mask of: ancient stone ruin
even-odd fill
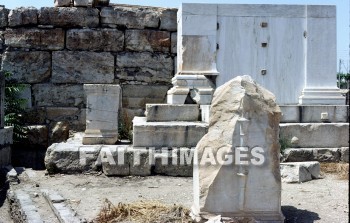
[[[24,115],[28,129],[28,140],[23,148],[40,148],[39,159],[50,174],[102,173],[108,176],[142,176],[157,175],[194,177],[193,218],[220,223],[224,219],[241,218],[261,222],[283,222],[281,211],[281,181],[297,183],[319,178],[320,162],[348,162],[349,116],[345,98],[336,86],[336,11],[334,6],[291,5],[201,4],[183,3],[179,10],[142,6],[108,5],[107,1],[73,0],[55,0],[55,7],[6,9],[0,5],[0,41],[1,69],[11,72],[14,80],[27,86],[23,95],[28,101],[27,111]],[[4,127],[1,117],[0,136],[0,167],[9,164],[12,129]],[[11,195],[15,203],[31,203],[30,196],[21,190]],[[13,160],[32,160],[27,151]],[[66,202],[53,192],[59,205]],[[56,201],[44,191],[47,200],[52,203]],[[127,132],[127,140],[120,137],[122,131]],[[40,218],[35,209],[29,210]],[[68,138],[69,128],[73,134]],[[0,94],[3,98],[3,83]],[[280,169],[279,160],[284,161]]]
[[[242,76],[234,79],[217,88],[214,94],[211,106],[209,127],[208,132],[197,144],[196,151],[194,173],[194,204],[191,211],[194,217],[207,220],[219,215],[223,218],[248,218],[257,222],[284,222],[284,218],[281,212],[281,179],[279,165],[279,124],[281,116],[281,112],[276,102],[273,94],[255,83],[250,76]]]

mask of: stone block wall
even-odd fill
[[[65,121],[69,123],[71,130],[84,130],[86,101],[83,89],[83,84],[120,84],[122,88],[122,106],[130,121],[135,115],[143,115],[146,103],[163,103],[166,99],[166,92],[171,86],[171,79],[175,73],[176,39],[177,22],[176,17],[177,9],[171,9],[140,6],[120,5],[114,5],[107,7],[94,8],[90,7],[66,7],[20,8],[9,10],[0,5],[0,47],[1,69],[12,73],[14,78],[17,82],[27,84],[27,96],[30,102],[28,113],[25,118],[30,126],[44,125],[49,129],[48,136],[56,122]]]

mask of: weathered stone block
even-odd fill
[[[329,119],[324,121],[328,122],[333,122],[331,123],[341,122],[345,123],[348,122],[348,114],[349,106],[343,105],[342,107],[341,105],[335,106],[329,105],[331,106],[324,105],[322,106],[301,106],[301,113],[302,121],[303,123],[318,122],[322,122],[321,118],[321,114],[323,113],[327,113],[328,118]]]
[[[122,85],[123,93],[123,97],[128,98],[158,98],[163,100],[164,101],[166,97],[167,90],[169,89],[169,86],[163,85],[124,85],[123,87]]]
[[[177,12],[178,10],[174,8],[175,9],[166,9],[161,11],[160,18],[160,25],[159,29],[164,30],[172,31],[176,31],[177,29]]]
[[[173,60],[170,56],[163,54],[154,54],[145,52],[141,53],[125,52],[117,54],[116,67],[117,77],[122,80],[131,80],[144,81],[149,83],[158,82],[163,82],[170,83],[173,75]]]
[[[340,149],[341,155],[341,161],[344,162],[349,163],[349,147],[343,147]]]
[[[314,156],[314,160],[321,162],[339,162],[341,158],[341,154],[339,149],[337,148],[314,148],[313,151]]]
[[[125,35],[125,40],[126,48],[127,50],[136,51],[149,51],[153,52],[157,51],[162,52],[169,52],[171,43],[170,40],[170,33],[166,31],[144,30],[126,30]]]
[[[97,8],[87,8],[65,7],[55,7],[57,8],[49,7],[41,7],[38,19],[40,25],[52,25],[60,27],[89,27],[91,28],[99,26],[99,12]]]
[[[52,83],[112,83],[114,80],[114,57],[112,54],[104,52],[100,53],[90,52],[81,52],[62,51],[58,52],[53,52],[52,56],[53,60],[52,71]]]
[[[135,117],[133,120],[133,145],[139,147],[192,147],[196,146],[198,142],[207,132],[208,126],[206,123],[194,122],[146,122],[146,117]]]
[[[299,162],[310,161],[314,161],[313,149],[304,149],[290,148],[285,150],[283,155],[284,159],[284,161],[289,162]]]
[[[66,7],[70,6],[71,0],[55,0],[54,3],[55,3],[55,7]]]
[[[130,168],[131,152],[128,151],[128,146],[103,146],[99,155],[98,162],[101,163],[102,167],[103,173],[108,176],[129,176],[130,174]]]
[[[151,122],[174,121],[199,121],[200,112],[199,111],[199,106],[197,105],[188,105],[190,104],[182,105],[181,105],[159,104],[147,104],[146,106],[146,110],[145,114],[147,119],[147,122]]]
[[[32,7],[21,7],[19,8],[18,8],[11,10],[8,16],[8,26],[12,27],[16,26],[31,25],[36,25],[38,22],[38,11],[36,8]]]
[[[18,51],[10,52],[6,51],[3,57],[2,65],[2,69],[8,71],[12,73],[12,78],[21,83],[38,83],[43,82],[49,80],[51,73],[51,56],[49,52],[39,51],[34,51],[26,52]]]
[[[96,170],[97,166],[96,167],[98,157],[102,146],[84,146],[80,144],[72,143],[54,143],[47,149],[45,157],[45,166],[49,173],[77,173],[87,171]]]
[[[152,165],[150,162],[150,157],[154,154],[150,154],[148,149],[142,148],[138,148],[134,146],[133,148],[129,148],[128,150],[131,154],[130,159],[130,175],[137,176],[146,176],[151,175],[151,169]]]
[[[82,85],[64,85],[42,84],[36,84],[32,86],[34,101],[34,106],[40,106],[63,107],[76,107],[83,106],[84,102],[84,93]]]
[[[7,29],[5,33],[5,44],[11,47],[18,48],[26,48],[44,50],[60,50],[64,48],[64,39],[65,34],[64,30],[59,28],[55,29],[48,29],[26,28],[20,28],[18,29]]]
[[[176,54],[177,54],[177,32],[173,32],[175,33],[171,33],[171,53]],[[175,67],[176,69],[176,66]]]
[[[67,31],[66,43],[66,47],[70,50],[79,50],[100,51],[122,51],[124,44],[124,33],[115,29],[72,29]]]
[[[162,150],[161,153],[156,153],[155,156],[155,160],[154,173],[163,175],[174,176],[191,177],[193,174],[193,167],[194,147],[193,149],[187,148],[173,148],[173,150]]]
[[[282,112],[281,123],[296,123],[300,122],[300,113],[299,106],[280,106]]]
[[[280,165],[282,182],[291,183],[300,183],[308,181],[319,178],[320,172],[320,166],[319,162],[315,161],[313,162],[301,162],[281,163]]]
[[[297,146],[297,147],[304,148],[338,148],[344,146],[348,146],[349,136],[349,123],[301,123],[303,124],[297,123],[293,124],[289,123],[290,124],[280,124],[280,138],[288,139],[289,140],[296,136],[299,140]]]
[[[46,147],[48,146],[48,130],[47,126],[43,125],[35,125],[33,126],[27,126],[27,139],[29,144],[32,145],[36,145]]]
[[[94,1],[95,0],[74,0],[74,6],[77,7],[82,6],[86,7],[88,6],[92,6],[92,5]]]
[[[129,7],[123,6],[116,6],[114,7],[106,7],[102,8],[101,13],[101,20],[102,26],[115,28],[117,26],[125,26],[130,29],[158,28],[159,24],[159,14],[156,10],[149,7],[133,6]]]
[[[284,161],[289,162],[299,162],[310,161],[329,162],[339,162],[341,158],[341,154],[339,149],[337,148],[289,148],[291,149],[286,149],[284,153]]]
[[[147,103],[164,103],[167,91],[169,87],[165,85],[123,85],[122,88],[123,93],[122,96],[123,103],[122,107],[124,108],[128,115],[131,121],[135,116],[144,116],[145,107]]]
[[[8,16],[9,10],[4,7],[5,6],[0,6],[0,28],[6,27],[8,24]]]
[[[11,201],[11,209],[14,223],[15,222],[31,222],[42,223],[44,222],[41,217],[38,211],[38,210],[30,196],[29,192],[28,192],[24,190],[18,189],[16,190],[10,191],[8,194],[8,199],[12,200]]]

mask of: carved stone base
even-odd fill
[[[302,91],[302,95],[299,98],[299,104],[304,105],[345,105],[345,97],[343,96],[338,88],[331,89],[329,88],[306,88]]]
[[[85,145],[94,145],[99,144],[112,145],[116,143],[118,139],[118,132],[117,130],[113,131],[109,130],[94,130],[88,129],[90,130],[86,130],[84,135],[82,143]]]
[[[167,102],[169,104],[184,104],[186,99],[188,95],[198,104],[205,105],[209,105],[211,102],[213,94],[215,88],[215,84],[209,79],[203,75],[176,75],[172,80],[173,87],[168,91]]]

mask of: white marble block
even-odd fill
[[[240,75],[248,74],[252,76],[256,82],[275,93],[278,105],[345,105],[345,99],[336,85],[336,7],[331,5],[285,5],[241,4],[205,4],[183,3],[178,12],[177,76],[186,75],[191,75],[195,76],[202,75],[211,79],[216,76],[216,87],[221,86],[231,79]],[[178,87],[178,82],[173,85]]]
[[[198,142],[194,157],[195,162],[193,175],[194,185],[194,203],[192,209],[192,216],[197,220],[205,220],[218,215],[233,222],[243,217],[248,219],[252,222],[268,222],[281,223],[285,221],[281,211],[281,179],[279,165],[279,123],[281,116],[280,107],[276,104],[274,95],[254,82],[250,76],[239,76],[218,88],[214,94],[210,112],[209,129],[207,134]]]
[[[121,93],[121,89],[119,85],[99,84],[84,84],[84,88],[87,99],[86,120],[86,127],[85,134],[83,138],[83,144],[115,144],[118,138],[118,112],[120,103]]]

